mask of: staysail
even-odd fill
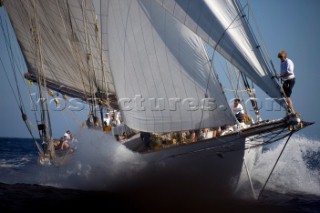
[[[107,25],[107,43],[108,48],[106,52],[108,56],[118,98],[123,114],[126,125],[135,129],[151,132],[166,132],[214,127],[235,123],[235,119],[229,108],[221,87],[215,75],[206,51],[205,45],[201,38],[169,14],[155,1],[143,0],[139,1],[125,0],[109,0],[101,9],[101,15],[108,18]]]
[[[97,92],[104,93],[114,93],[114,89],[110,73],[106,65],[105,56],[101,56],[102,52],[95,11],[91,1],[70,0],[66,1],[61,0],[55,1],[9,0],[11,1],[4,1],[22,51],[27,61],[28,71],[27,78],[34,79],[42,72],[46,79],[48,87],[57,90],[75,97],[90,97]],[[43,62],[40,63],[36,47],[40,45]],[[38,64],[42,64],[41,70]],[[38,38],[35,34],[39,33]]]

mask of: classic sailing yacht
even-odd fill
[[[52,89],[64,95],[80,98],[90,104],[92,113],[96,113],[93,106],[106,107],[110,109],[119,109],[125,125],[134,130],[155,134],[196,130],[207,128],[217,128],[228,125],[237,127],[239,125],[230,107],[207,50],[207,44],[213,49],[213,57],[219,53],[240,71],[244,77],[249,79],[280,104],[286,106],[278,80],[272,78],[275,72],[265,58],[261,48],[253,34],[244,11],[248,5],[242,5],[236,0],[105,0],[101,1],[79,0],[61,0],[51,1],[29,0],[12,0],[3,2],[9,14],[28,67],[28,72],[25,77],[39,84],[39,91],[45,97],[48,89]],[[288,136],[311,123],[302,121],[295,115],[271,121],[259,121],[245,129],[237,128],[227,135],[204,140],[194,143],[179,143],[160,149],[148,150],[139,135],[133,136],[123,144],[133,151],[141,153],[147,161],[163,164],[165,169],[176,176],[194,175],[193,168],[200,169],[208,180],[215,180],[223,184],[237,179],[241,170],[245,150],[252,141],[259,140],[261,145],[276,141]],[[43,102],[42,109],[42,123],[38,125],[40,136],[48,146],[40,152],[43,156],[54,163],[55,157],[51,143],[49,112],[44,110],[49,107]]]

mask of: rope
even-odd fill
[[[255,199],[256,197],[256,196],[253,185],[252,181],[251,176],[247,167],[246,161],[245,157],[243,160],[246,171],[246,173],[247,173],[251,188],[253,196],[254,196]]]
[[[259,36],[263,47],[267,57],[270,62],[271,66],[273,70],[274,74],[276,74],[276,72],[272,61],[269,53],[265,43],[261,32],[259,28],[253,12],[252,13],[252,9],[248,1],[247,0],[248,10],[249,13],[252,17],[252,19],[256,29],[257,29],[257,32]]]
[[[245,5],[237,15],[225,29],[224,31],[221,35],[219,39],[216,43],[212,53],[211,61],[209,59],[208,62],[211,62],[215,60],[213,60],[218,47],[225,36],[227,32],[231,27],[235,21],[239,19],[242,12],[245,9]],[[209,72],[208,79],[206,83],[205,97],[208,97],[208,93],[211,76],[214,75],[218,79],[217,73],[215,71],[213,65],[213,63],[210,63],[210,68],[211,72]],[[201,128],[201,126],[203,119],[203,110],[201,113],[201,117],[199,125]],[[221,88],[222,89],[223,89],[221,85],[222,84],[219,84]],[[235,121],[237,121],[236,118]],[[208,56],[208,53],[207,54]]]
[[[7,24],[6,25],[6,31],[5,31],[4,26],[1,18],[0,22],[1,28],[5,38],[5,41],[11,66],[13,71],[14,78],[18,95],[18,98],[17,96],[9,78],[9,76],[7,72],[3,63],[2,59],[0,57],[0,61],[6,76],[8,82],[13,94],[15,100],[18,106],[22,116],[22,118],[30,135],[35,143],[38,149],[39,153],[43,153],[43,151],[41,147],[36,140],[33,134],[31,129],[32,123],[27,119],[27,115],[24,113],[25,109],[22,98],[19,85],[18,82],[17,74],[16,73],[17,71],[14,64],[14,56],[11,44],[12,43],[9,35],[5,35],[5,32],[9,33],[10,31]],[[21,76],[22,76],[22,74],[20,70],[18,70]]]
[[[211,60],[212,61],[213,61],[215,54],[220,43],[222,41],[226,34],[229,28],[231,28],[231,27],[235,21],[239,19],[242,12],[245,8],[247,6],[244,6],[237,15],[226,28],[222,34],[221,35],[214,48],[213,49]],[[212,70],[209,74],[207,83],[206,88],[206,90],[205,94],[209,93],[208,92],[209,86],[209,82],[211,74],[213,73],[215,74],[214,70],[212,68]]]
[[[262,34],[259,28],[256,20],[254,16],[254,14],[248,1],[246,1],[246,6],[248,6],[248,10],[249,14],[253,17],[250,19],[252,19],[258,34],[264,50],[266,56],[270,63],[272,69],[270,69],[270,67],[268,63],[266,63],[266,64],[271,71],[273,71],[274,76],[276,74],[276,70],[272,61],[269,53],[263,38],[262,35]],[[280,89],[280,94],[281,92],[282,97],[286,97],[284,101],[287,109],[289,109],[288,103],[287,103],[286,99],[287,97],[283,89],[281,84],[280,84],[279,80],[275,80]],[[246,19],[248,25],[250,30],[252,31],[251,26],[248,19]],[[260,48],[261,55],[262,55],[264,60],[266,61],[266,60],[263,53]],[[238,3],[240,6],[239,0]],[[258,45],[258,42],[257,43]]]
[[[288,142],[294,132],[292,131],[289,135],[289,136],[282,149],[279,156],[278,157],[268,177],[259,194],[257,199],[259,200],[269,180],[279,160],[283,153],[284,149],[285,149]]]
[[[4,24],[2,23],[2,19],[0,19],[0,23],[3,34],[4,34],[6,47],[8,54],[11,66],[13,71],[13,75],[15,82],[16,90],[17,94],[15,94],[15,92],[9,78],[8,74],[6,70],[3,62],[1,58],[0,57],[0,61],[3,67],[3,69],[5,72],[6,77],[8,81],[12,91],[15,99],[18,105],[21,112],[25,111],[20,90],[19,83],[18,85],[17,71],[14,65],[14,55],[10,43],[11,45],[11,41],[10,36],[5,34]],[[8,34],[9,32],[7,22],[6,23],[6,27]]]

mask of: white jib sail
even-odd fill
[[[213,71],[202,40],[194,33],[172,16],[155,1],[143,0],[108,0],[101,10],[101,15],[107,17],[107,53],[109,57],[111,70],[118,98],[126,124],[131,128],[151,132],[165,132],[196,129],[207,127],[216,127],[236,122],[230,110],[226,99]]]
[[[281,98],[280,88],[272,78],[272,73],[268,67],[252,34],[244,18],[242,9],[239,7],[238,0],[155,0],[160,6],[166,10],[167,15],[172,15],[183,24],[195,33],[214,48],[255,83],[267,94],[271,97],[277,99]]]

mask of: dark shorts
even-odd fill
[[[235,115],[237,119],[239,122],[243,122],[244,120],[244,114],[243,113],[239,113]]]
[[[284,81],[283,85],[283,89],[287,97],[290,97],[292,93],[292,88],[294,87],[295,83],[295,78],[291,79]]]

